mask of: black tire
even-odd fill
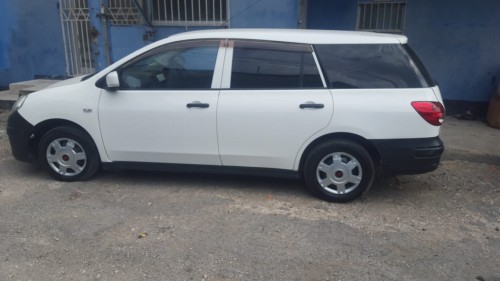
[[[96,174],[100,166],[100,158],[96,147],[91,137],[85,132],[79,129],[69,126],[61,126],[48,131],[42,138],[39,143],[38,149],[39,159],[42,167],[47,170],[49,174],[57,180],[66,181],[77,181],[86,180]]]
[[[320,144],[312,149],[306,159],[304,170],[304,177],[307,185],[311,192],[318,197],[326,201],[343,203],[350,201],[360,196],[371,187],[374,177],[374,166],[372,158],[366,149],[360,144],[347,140],[333,140]],[[320,162],[322,167],[320,168]]]

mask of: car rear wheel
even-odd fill
[[[309,188],[316,196],[327,201],[334,202],[345,202],[350,201],[358,197],[371,187],[374,176],[374,166],[372,158],[366,149],[357,143],[346,140],[336,140],[320,144],[311,151],[306,160],[304,170],[304,177]]]
[[[98,153],[92,140],[86,133],[78,129],[68,126],[63,126],[52,129],[43,136],[39,144],[39,158],[42,165],[49,173],[50,175],[59,180],[66,181],[70,181],[85,180],[93,176],[97,171],[100,165]]]

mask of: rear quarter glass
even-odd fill
[[[411,59],[420,73],[420,75],[424,78],[426,82],[428,87],[435,87],[436,85],[435,81],[430,74],[418,56],[412,48],[407,44],[403,44],[402,46],[403,48]]]
[[[427,73],[425,70],[421,71],[419,67],[420,61],[416,62],[413,60],[414,52],[411,56],[402,44],[319,44],[314,46],[315,51],[322,67],[326,74],[329,88],[338,89],[355,89],[408,88],[425,88],[430,86],[427,79],[423,73]]]

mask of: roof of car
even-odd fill
[[[203,30],[186,32],[170,36],[168,41],[178,41],[198,39],[246,39],[274,41],[301,43],[316,44],[402,44],[407,43],[407,37],[402,35],[387,34],[371,32],[349,31],[315,30],[297,29],[218,29],[214,30]]]
[[[402,44],[407,43],[407,37],[402,35],[385,34],[370,32],[348,31],[315,30],[293,29],[219,29],[215,30],[205,30],[185,32],[177,34],[150,44],[122,58],[113,64],[101,71],[100,74],[94,76],[95,81],[114,69],[118,66],[147,51],[169,43],[183,41],[199,39],[244,39],[295,43],[314,44]]]

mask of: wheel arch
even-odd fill
[[[307,157],[314,147],[326,142],[333,140],[345,140],[352,141],[361,145],[366,149],[372,158],[375,165],[380,164],[382,160],[379,152],[375,146],[368,140],[358,135],[350,133],[340,132],[335,132],[337,133],[332,133],[321,136],[316,139],[309,144],[301,155],[299,165],[299,172],[303,172],[304,167]]]
[[[43,136],[49,131],[57,127],[65,126],[69,126],[74,127],[80,130],[84,133],[88,135],[90,139],[94,142],[94,146],[97,148],[95,141],[91,136],[91,134],[85,128],[78,124],[72,121],[65,119],[60,119],[57,118],[45,120],[35,125],[34,128],[33,138],[30,139],[30,147],[32,155],[36,157],[38,156],[38,145]]]

